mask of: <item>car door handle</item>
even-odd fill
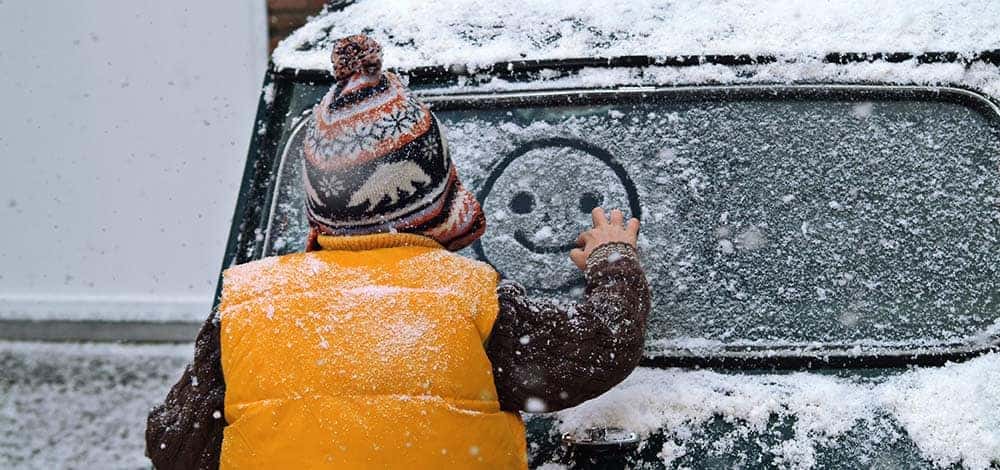
[[[615,451],[630,451],[637,447],[640,441],[638,434],[628,430],[616,427],[592,427],[579,432],[567,433],[562,436],[562,442],[569,450],[584,451],[599,453]]]

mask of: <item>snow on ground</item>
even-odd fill
[[[405,0],[365,1],[323,15],[294,33],[277,47],[273,59],[279,69],[328,69],[331,42],[343,36],[365,32],[385,45],[385,65],[392,67],[462,64],[475,67],[506,61],[590,57],[725,54],[778,55],[784,57],[815,57],[831,52],[904,52],[953,51],[967,53],[1000,48],[1000,2],[981,0],[957,2],[941,0],[907,0],[874,2],[862,0],[833,1],[785,0],[766,2],[731,0],[665,2],[654,0],[620,0],[601,2],[556,2],[545,0],[498,2],[487,0],[445,0],[415,4]]]
[[[816,452],[820,446],[836,445],[837,440],[859,425],[868,425],[867,441],[898,440],[889,426],[878,426],[887,415],[900,424],[925,458],[940,466],[959,464],[967,468],[986,469],[993,462],[1000,464],[1000,354],[994,353],[962,363],[936,368],[915,369],[890,377],[870,380],[856,377],[840,377],[801,372],[789,374],[739,375],[677,369],[639,369],[611,392],[572,409],[557,413],[561,432],[578,432],[594,426],[617,426],[645,435],[664,428],[669,438],[663,457],[669,462],[672,456],[684,455],[681,446],[698,437],[701,427],[717,416],[745,431],[762,433],[767,430],[773,416],[792,419],[792,437],[778,441],[770,451],[785,458],[784,464],[790,468],[811,468],[816,462]]]
[[[560,432],[574,432],[596,425],[625,427],[646,436],[664,427],[669,437],[660,456],[668,464],[685,454],[685,445],[706,437],[699,428],[717,418],[740,428],[736,434],[710,438],[713,446],[723,448],[752,433],[766,431],[777,420],[791,418],[792,435],[772,442],[770,452],[781,457],[781,465],[788,468],[817,467],[817,449],[844,442],[845,435],[865,424],[864,442],[899,441],[899,434],[879,421],[888,416],[903,429],[924,458],[942,466],[958,465],[981,470],[1000,459],[1000,354],[995,353],[958,364],[935,368],[915,369],[884,378],[843,377],[801,372],[785,374],[727,374],[705,370],[640,369],[608,394],[558,414]],[[5,343],[0,343],[0,468],[149,468],[143,453],[145,418],[149,408],[162,399],[191,356],[191,345],[147,346]],[[879,457],[863,450],[859,457]],[[546,468],[563,468],[553,463]]]
[[[0,342],[0,468],[37,469],[73,468],[118,469],[150,468],[144,454],[145,419],[150,408],[164,398],[169,388],[180,376],[182,368],[192,355],[192,345],[151,346],[87,345]]]

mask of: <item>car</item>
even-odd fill
[[[265,81],[223,267],[303,250],[307,232],[302,189],[302,144],[312,109],[333,82],[326,63],[332,39],[362,30],[384,44],[387,62],[437,114],[463,182],[477,194],[490,221],[485,236],[463,254],[485,261],[534,293],[571,302],[582,295],[583,278],[567,259],[570,247],[594,206],[618,207],[643,221],[640,248],[653,292],[645,358],[630,379],[602,397],[558,413],[527,415],[530,465],[535,468],[928,468],[955,465],[981,469],[1000,464],[1000,195],[1000,50],[938,50],[892,49],[891,37],[863,52],[847,49],[808,55],[791,41],[787,49],[682,54],[659,46],[656,13],[633,13],[628,38],[594,19],[593,6],[497,6],[456,26],[453,17],[428,7],[409,16],[377,2],[332,2],[325,12],[279,45]],[[532,29],[501,30],[504,15],[541,20]],[[568,48],[583,36],[586,47]]]

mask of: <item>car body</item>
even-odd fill
[[[462,253],[488,262],[535,293],[568,301],[580,295],[581,279],[566,259],[569,245],[594,205],[621,207],[644,222],[640,245],[653,289],[654,305],[643,366],[619,387],[602,397],[561,413],[526,416],[531,465],[582,468],[811,468],[917,468],[951,465],[988,468],[1000,459],[1000,415],[991,408],[1000,403],[1000,256],[1000,109],[995,87],[1000,52],[898,51],[863,52],[845,50],[812,56],[751,53],[530,58],[482,64],[413,64],[395,69],[439,117],[460,174],[483,204],[491,225],[482,240]],[[333,82],[328,70],[316,65],[354,5],[337,3],[279,48],[266,79],[223,267],[303,249],[306,227],[300,182],[301,139],[312,108]],[[372,33],[392,49],[391,24]]]

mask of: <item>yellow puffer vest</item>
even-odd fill
[[[517,415],[500,411],[490,363],[483,348],[498,313],[496,272],[486,265],[446,251],[430,238],[407,234],[382,234],[358,237],[319,237],[323,250],[264,259],[227,269],[220,308],[222,364],[226,386],[225,416],[229,425],[225,428],[221,459],[221,469],[383,469],[526,469],[526,447],[523,424]]]

